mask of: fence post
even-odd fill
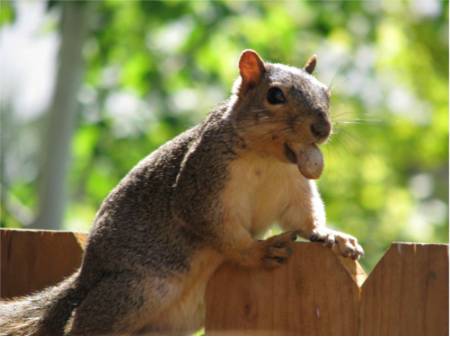
[[[361,318],[360,335],[448,335],[449,309],[448,245],[430,244],[416,244],[394,243],[369,276],[362,288]]]
[[[208,285],[206,295],[206,318],[205,331],[207,335],[228,335],[239,334],[250,335],[254,334],[271,335],[356,335],[358,331],[359,291],[356,279],[361,280],[362,274],[358,263],[348,260],[345,266],[330,249],[314,243],[298,243],[290,260],[286,265],[272,271],[243,269],[229,264],[222,266],[213,276]]]
[[[31,230],[15,230],[1,229],[0,234],[0,298],[8,298],[25,295],[55,284],[71,274],[80,266],[83,246],[86,238],[85,234],[79,233],[55,231]]]

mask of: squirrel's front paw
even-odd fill
[[[318,229],[315,229],[310,236],[310,241],[315,242],[324,242],[327,246],[332,247],[333,251],[337,252],[345,257],[349,257],[355,260],[360,258],[364,254],[364,250],[359,244],[356,238],[350,235],[340,232],[336,231],[326,228],[322,228]]]
[[[291,231],[275,236],[263,241],[264,247],[264,252],[262,260],[263,267],[270,269],[278,267],[285,263],[292,254],[293,250],[293,244],[296,239],[298,235],[298,231]]]

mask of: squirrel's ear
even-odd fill
[[[253,50],[247,49],[242,52],[240,58],[239,62],[239,66],[240,74],[242,78],[241,89],[246,90],[254,86],[259,82],[265,71],[264,63],[260,56]]]
[[[309,58],[304,67],[304,70],[310,74],[312,74],[316,66],[317,62],[317,56],[314,54]]]

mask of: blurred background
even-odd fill
[[[136,163],[160,145],[201,120],[213,106],[228,96],[233,80],[238,76],[237,63],[241,49],[254,48],[267,60],[301,66],[313,52],[318,55],[317,78],[332,88],[332,117],[335,123],[335,134],[324,148],[326,169],[318,184],[326,204],[329,225],[357,236],[367,252],[361,263],[370,270],[392,241],[448,242],[448,2],[436,0],[387,1],[298,1],[256,2],[232,1],[196,2],[178,1],[156,2],[126,1],[74,2],[2,0],[0,13],[1,175],[1,227],[43,228],[88,231],[100,204],[109,192]]]

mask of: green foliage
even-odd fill
[[[302,66],[311,54],[318,53],[317,77],[333,88],[332,113],[335,123],[335,134],[325,147],[326,169],[319,185],[326,204],[329,222],[334,227],[350,232],[359,238],[367,252],[363,262],[370,269],[392,241],[446,242],[448,235],[448,2],[437,2],[440,11],[430,14],[416,9],[414,1],[305,1],[289,2],[193,1],[141,2],[112,0],[90,3],[93,27],[84,49],[86,72],[80,100],[82,105],[73,144],[74,157],[70,172],[70,201],[67,213],[67,228],[87,231],[103,198],[138,161],[160,145],[200,120],[212,107],[229,94],[232,82],[237,76],[236,62],[241,49],[254,48],[267,60]],[[22,202],[32,205],[26,183],[13,187],[11,192],[26,197]]]
[[[11,1],[5,0],[0,0],[0,27],[11,22],[15,19],[15,13],[14,8],[11,3]]]

